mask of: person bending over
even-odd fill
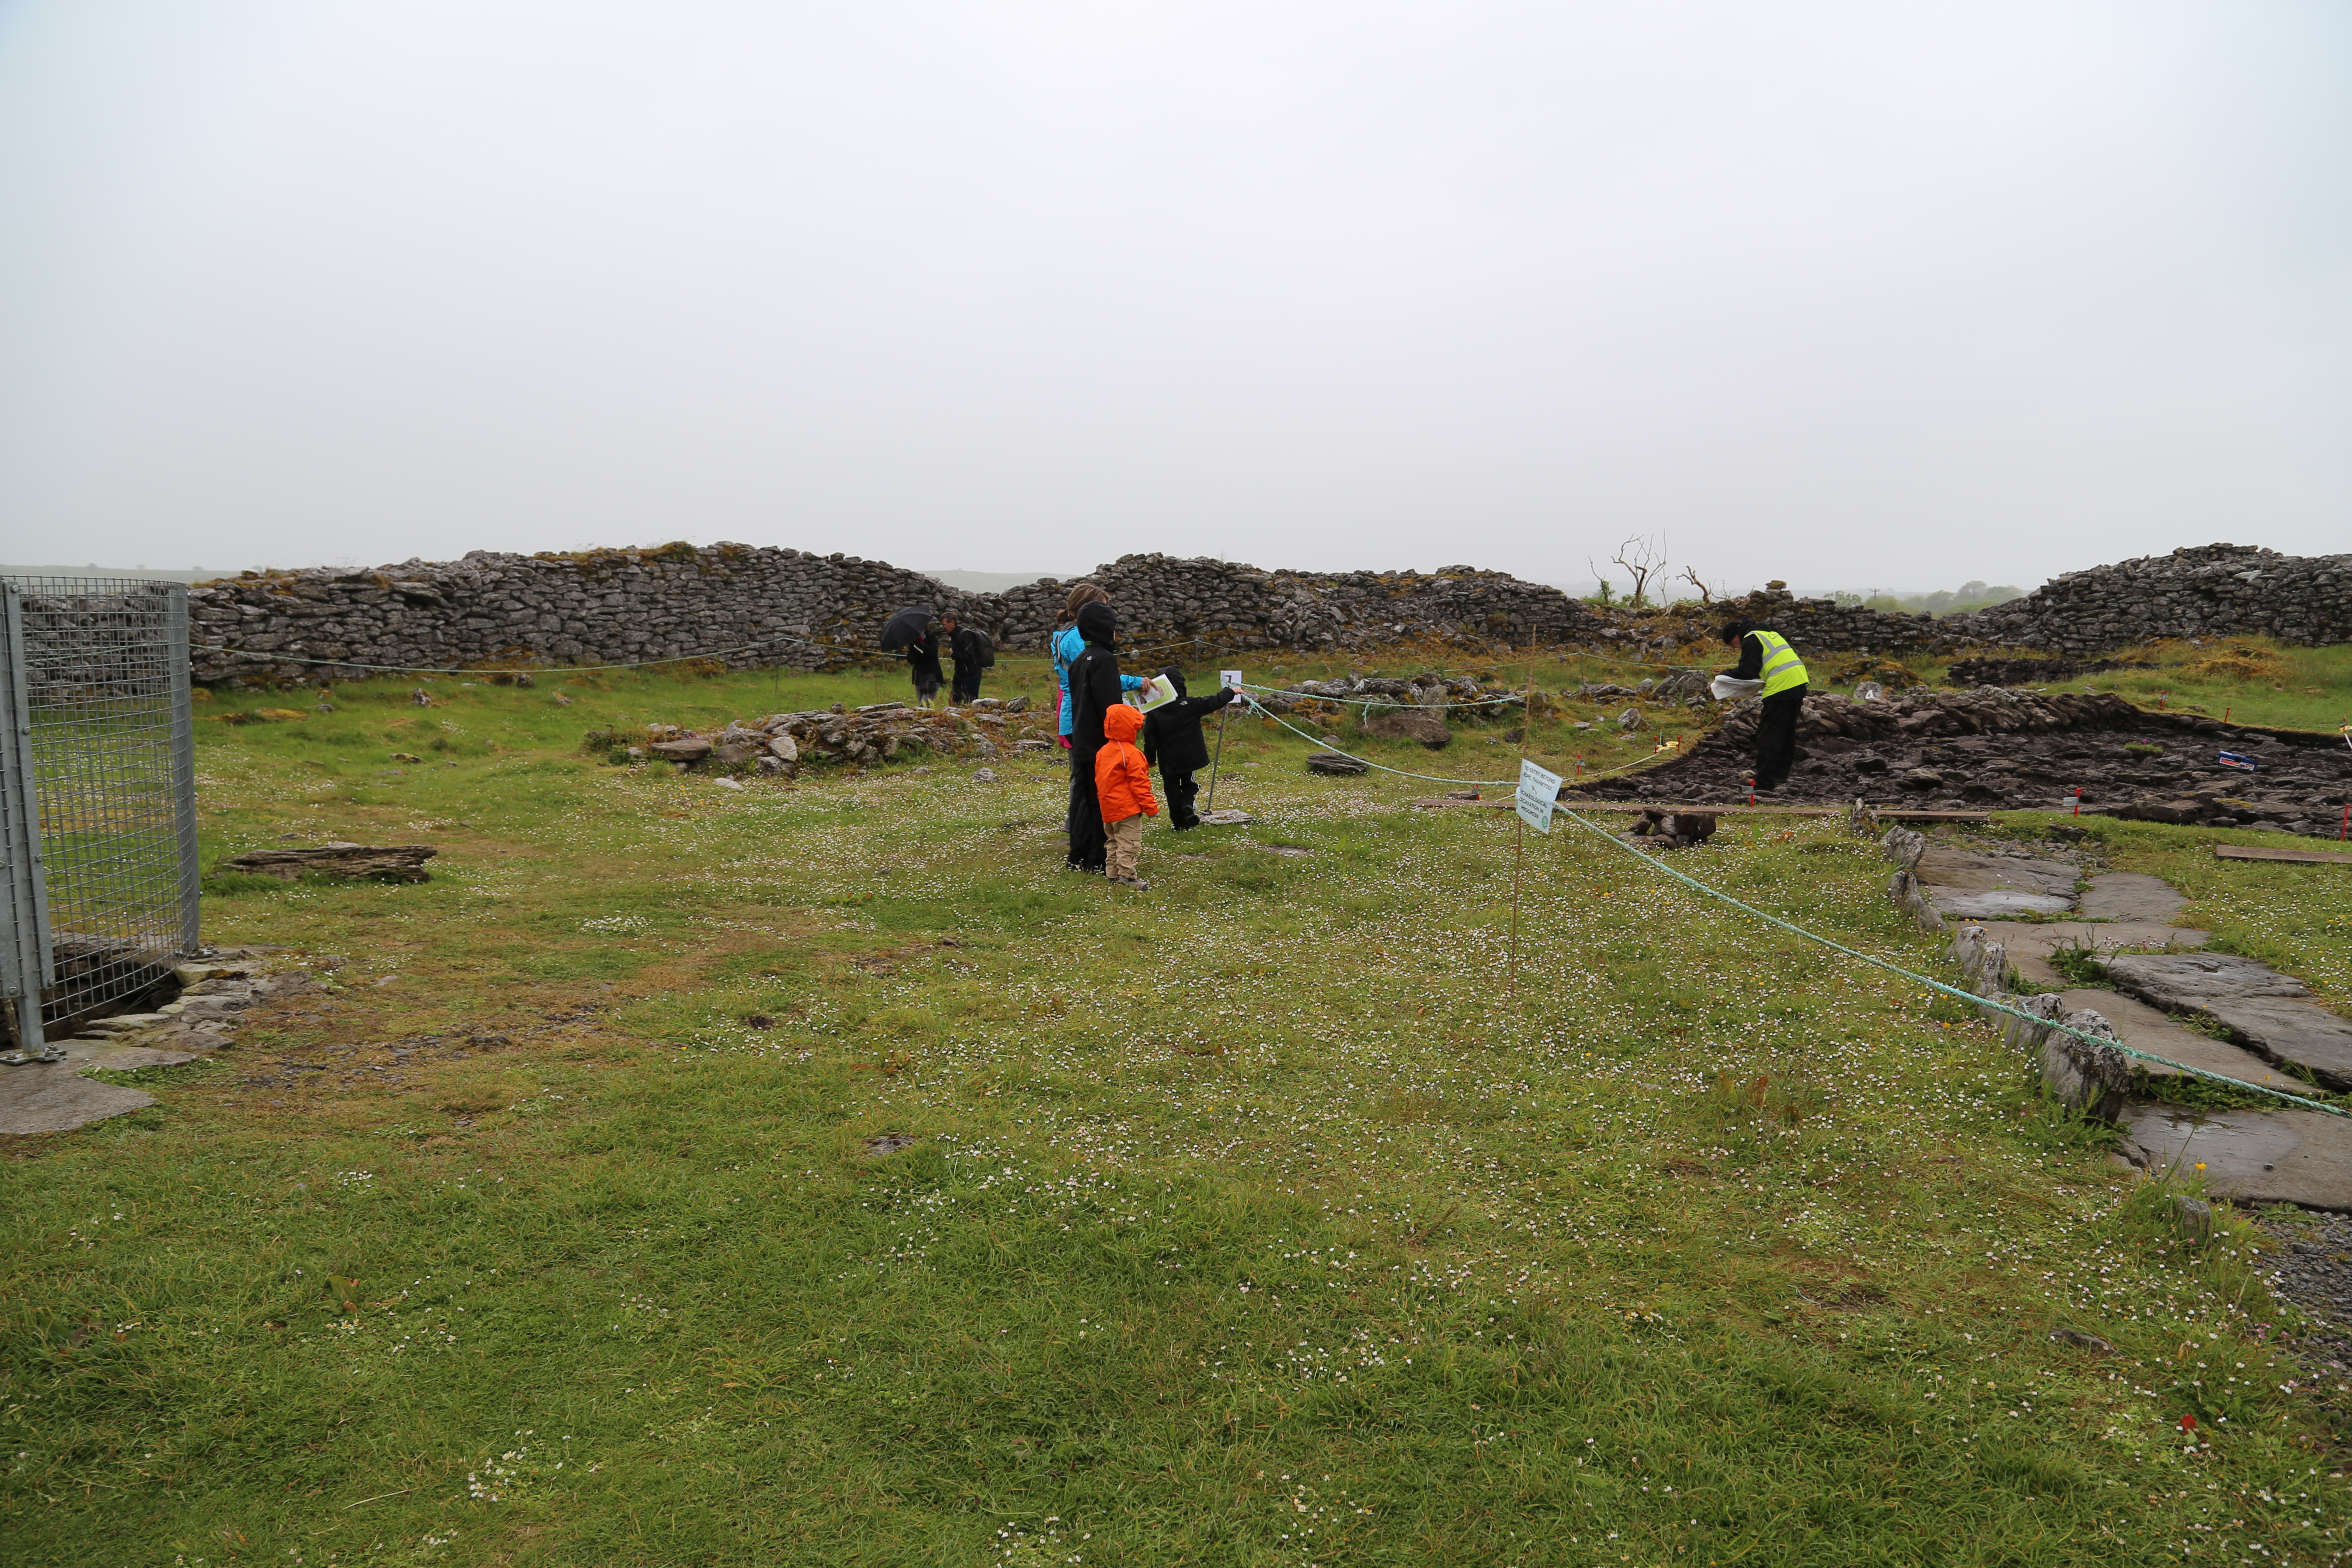
[[[1735,621],[1723,627],[1723,640],[1740,648],[1739,662],[1726,674],[1737,679],[1763,681],[1753,773],[1756,790],[1775,790],[1784,784],[1793,765],[1797,730],[1809,684],[1808,669],[1791,645],[1778,632],[1743,621]]]

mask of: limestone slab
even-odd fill
[[[2056,895],[2072,903],[2078,870],[2069,863],[2020,856],[1990,855],[1931,841],[1911,868],[1924,880],[1937,885],[1969,890],[2005,889]]]
[[[67,1061],[79,1068],[100,1068],[116,1071],[155,1066],[176,1065],[197,1059],[204,1052],[159,1048],[142,1045],[118,1045],[74,1040],[66,1046]]]
[[[2241,1203],[2282,1202],[2339,1212],[2352,1212],[2352,1121],[2315,1111],[2197,1110],[2136,1100],[2126,1105],[2121,1121],[2125,1134],[2124,1152],[2135,1164],[2157,1173],[2204,1163],[2203,1177],[2208,1193]]]
[[[138,1090],[100,1083],[81,1076],[78,1063],[0,1068],[0,1134],[29,1134],[68,1131],[107,1118],[136,1110],[156,1103],[153,1097]]]
[[[2022,913],[2061,913],[2073,910],[2076,870],[2072,865],[2020,857],[1987,855],[1932,842],[1921,854],[1912,869],[1931,906],[1945,915],[1969,919],[1993,919]]]
[[[2276,972],[2258,961],[2232,954],[2196,952],[2192,953],[2121,955],[2108,963],[2109,973],[2121,984],[2158,1005],[2182,1010],[2201,1007],[2211,1001],[2257,996],[2296,997],[2309,995],[2308,987],[2301,980]]]
[[[2330,1089],[2352,1088],[2352,1022],[2309,1000],[2305,983],[2249,959],[2225,953],[2121,955],[2108,962],[2108,972],[2118,986],[2167,1010],[2194,1014],[2213,1019],[2265,1058],[2305,1067]]]
[[[2079,987],[2060,994],[2066,1012],[2087,1009],[2104,1016],[2124,1045],[2195,1068],[2259,1085],[2297,1093],[2306,1092],[2308,1087],[2250,1050],[2188,1028],[2144,1003],[2115,991]],[[2158,1064],[2133,1061],[2133,1069],[2155,1077],[2175,1076],[2175,1069]]]
[[[2189,902],[2186,896],[2158,877],[2140,873],[2109,872],[2094,877],[2077,902],[2077,910],[2087,919],[2167,924]]]
[[[2210,939],[2209,933],[2195,929],[2137,921],[2104,921],[1987,922],[1988,938],[2002,942],[2019,976],[2044,988],[2065,985],[2067,980],[2047,962],[2049,953],[2063,946],[2085,948],[2103,957],[2123,950],[2169,946],[2201,948]]]

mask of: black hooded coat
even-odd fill
[[[983,670],[994,664],[992,645],[985,635],[976,629],[959,626],[949,640],[949,653],[953,664],[953,685],[957,692],[976,696],[981,685]]]
[[[1157,762],[1164,777],[1190,773],[1208,765],[1211,758],[1201,727],[1203,719],[1230,704],[1239,694],[1233,689],[1221,689],[1213,696],[1196,699],[1189,695],[1183,677],[1173,666],[1160,671],[1171,683],[1178,694],[1175,700],[1145,714],[1140,747],[1148,762]]]
[[[1120,700],[1119,672],[1115,650],[1116,617],[1108,605],[1098,602],[1081,606],[1076,625],[1087,646],[1070,667],[1068,682],[1072,707],[1069,864],[1089,870],[1102,870],[1106,861],[1106,842],[1096,784],[1096,757],[1106,742],[1103,715]]]
[[[905,652],[918,694],[927,697],[936,692],[941,683],[941,668],[938,638],[935,633],[927,632],[908,644]]]

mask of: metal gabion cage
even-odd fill
[[[0,984],[14,1049],[61,1037],[164,982],[175,962],[200,947],[187,596],[184,584],[128,579],[0,578],[0,857],[5,857],[5,899],[0,909]]]

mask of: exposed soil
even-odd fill
[[[1782,804],[1842,804],[1859,798],[1920,808],[1973,810],[2069,808],[2079,788],[2083,807],[2147,819],[2212,826],[2262,826],[2332,839],[2352,789],[2352,752],[2337,737],[2230,726],[2200,716],[2148,711],[2108,694],[2045,694],[1988,687],[1965,693],[1912,695],[1865,703],[1837,695],[1808,696],[1800,725],[1796,767],[1784,787],[1764,798]],[[1592,798],[1732,805],[1745,799],[1759,715],[1751,702],[1682,758],[1584,792]],[[2222,763],[2223,751],[2252,760],[2252,772]]]

